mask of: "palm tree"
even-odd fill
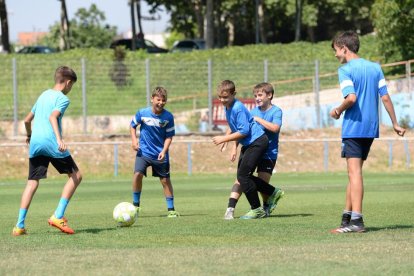
[[[6,0],[0,0],[0,10],[1,30],[1,42],[3,46],[3,50],[7,52],[8,53],[10,53],[9,31],[8,24],[8,20],[6,4]]]

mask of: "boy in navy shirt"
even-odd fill
[[[167,217],[172,218],[178,217],[179,213],[175,211],[174,202],[173,189],[170,177],[169,149],[172,139],[175,134],[174,117],[170,112],[164,109],[167,99],[167,90],[162,87],[157,87],[153,90],[151,101],[152,105],[146,108],[140,109],[132,119],[130,126],[130,131],[132,142],[132,146],[133,150],[137,151],[132,188],[133,192],[133,204],[139,210],[143,176],[146,176],[146,170],[150,165],[152,168],[152,175],[159,178],[162,185],[166,201],[168,212]],[[139,145],[136,134],[136,128],[140,124],[140,134]]]
[[[268,148],[265,154],[261,159],[257,168],[257,176],[268,183],[269,183],[277,160],[278,152],[279,133],[282,125],[282,110],[277,106],[272,104],[272,100],[274,95],[274,87],[269,83],[264,82],[257,85],[253,88],[253,93],[257,106],[250,111],[254,119],[261,127],[265,132],[269,140]],[[227,220],[234,218],[234,211],[237,203],[242,193],[240,185],[237,180],[234,184],[230,195],[227,209],[223,218]],[[268,197],[262,193],[263,203],[263,207],[268,217],[271,214],[273,210],[266,204]],[[237,150],[237,143],[231,154],[231,161],[236,160]],[[280,190],[280,194],[279,199],[283,197],[284,192]]]
[[[359,39],[357,34],[352,31],[347,31],[337,35],[333,40],[331,45],[335,53],[335,57],[344,65],[338,69],[338,73],[340,86],[344,99],[342,103],[330,112],[330,116],[335,119],[339,119],[344,111],[344,115],[342,129],[342,146],[341,157],[346,158],[347,164],[349,181],[346,192],[346,202],[342,217],[342,221],[340,227],[332,230],[333,233],[365,232],[362,210],[363,197],[364,193],[362,171],[363,163],[367,159],[370,148],[374,139],[379,137],[379,117],[378,112],[379,96],[385,108],[389,115],[396,133],[401,136],[405,134],[405,129],[399,126],[391,99],[388,94],[385,79],[383,73],[379,64],[371,62],[361,58],[357,55],[359,48]]]
[[[238,164],[237,175],[237,179],[249,203],[251,208],[241,219],[256,219],[265,217],[266,213],[260,203],[258,191],[268,196],[267,204],[273,209],[281,195],[280,190],[274,187],[258,177],[254,176],[253,173],[263,155],[266,153],[269,141],[264,131],[254,120],[252,116],[245,106],[240,101],[235,98],[236,92],[234,83],[229,80],[223,80],[218,87],[218,97],[225,108],[226,118],[229,125],[229,129],[225,135],[221,136],[216,136],[212,138],[214,144],[217,145],[223,144],[221,148],[222,150],[228,142],[233,141],[242,144],[242,147]]]

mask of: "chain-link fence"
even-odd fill
[[[208,117],[207,129],[212,129],[212,100],[216,95],[216,87],[221,80],[228,79],[235,81],[239,98],[252,98],[252,87],[263,80],[272,83],[276,88],[276,102],[285,112],[298,113],[297,108],[307,108],[311,114],[308,118],[314,117],[312,127],[322,127],[329,124],[324,124],[326,102],[332,103],[341,96],[339,92],[320,93],[329,89],[338,87],[336,71],[338,67],[338,62],[324,63],[320,62],[284,63],[268,60],[254,62],[238,60],[232,61],[217,60],[174,62],[152,59],[123,62],[101,59],[88,60],[82,59],[66,61],[58,58],[36,59],[16,57],[2,60],[0,66],[0,134],[14,136],[24,134],[22,120],[34,103],[41,92],[53,86],[53,74],[55,69],[62,64],[72,67],[78,74],[78,82],[69,95],[71,104],[66,113],[64,123],[71,123],[71,127],[64,127],[72,134],[85,134],[96,133],[97,128],[103,132],[117,132],[127,129],[130,117],[139,109],[148,105],[152,89],[156,86],[165,86],[169,92],[167,108],[177,116],[182,113],[186,116],[192,116],[196,110],[203,110]],[[396,87],[401,91],[412,92],[411,78],[412,74],[412,61],[391,64],[384,68],[387,78],[396,80],[401,87]],[[326,99],[326,95],[337,95],[335,99]]]

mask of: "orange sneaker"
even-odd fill
[[[27,233],[25,228],[20,228],[16,226],[13,229],[12,234],[13,236],[17,236],[26,235]]]
[[[53,214],[48,220],[49,225],[59,229],[62,232],[68,234],[73,234],[75,233],[73,229],[70,228],[67,224],[67,219],[63,217],[62,219],[57,219]]]

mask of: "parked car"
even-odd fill
[[[201,39],[186,39],[184,40],[180,40],[175,42],[172,47],[171,52],[186,52],[196,50],[203,50],[207,47],[206,46],[205,40]]]
[[[55,53],[57,52],[56,49],[50,47],[44,46],[26,46],[19,50],[17,53],[22,54],[36,54],[40,53],[44,54]]]
[[[136,49],[146,49],[148,53],[166,53],[169,51],[168,50],[157,46],[151,41],[144,39],[144,41],[136,39]],[[118,39],[120,40],[116,40],[111,43],[110,48],[114,48],[118,46],[124,46],[127,50],[132,50],[132,39]]]

